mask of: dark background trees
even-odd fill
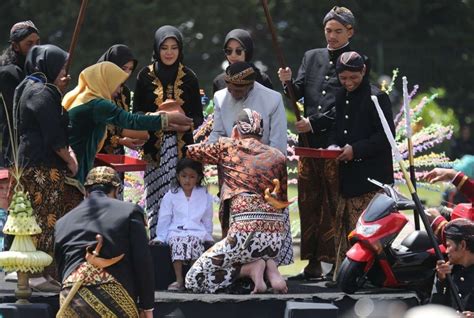
[[[305,50],[325,45],[321,22],[325,13],[334,5],[345,5],[353,11],[357,19],[356,34],[353,41],[353,47],[362,51],[372,59],[373,79],[384,73],[390,75],[393,68],[399,68],[401,75],[406,75],[411,84],[418,83],[424,91],[431,87],[445,87],[447,94],[438,102],[444,107],[452,107],[459,118],[469,122],[474,113],[474,90],[471,83],[474,76],[473,38],[474,24],[474,0],[403,0],[395,1],[357,0],[339,1],[289,0],[269,0],[271,10],[289,65],[296,71]],[[180,28],[185,38],[185,62],[197,73],[201,87],[210,92],[212,80],[222,70],[221,65],[224,60],[221,43],[229,30],[239,27],[251,31],[256,45],[255,60],[262,63],[278,88],[278,81],[276,75],[277,66],[263,12],[259,0],[166,0],[90,0],[72,68],[72,75],[75,80],[81,69],[95,62],[108,47],[116,43],[123,43],[130,46],[139,60],[140,67],[146,65],[151,57],[154,31],[161,25],[170,24]],[[20,20],[31,19],[40,28],[42,43],[52,43],[68,49],[80,3],[80,0],[1,0],[0,5],[0,42],[6,46],[11,25]]]

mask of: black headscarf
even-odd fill
[[[57,46],[48,44],[49,45],[42,45],[34,46],[29,52],[26,58],[25,66],[24,70],[26,75],[30,75],[37,72],[42,73],[45,75],[48,83],[53,83],[56,78],[59,74],[65,63],[68,57],[68,53]]]
[[[155,73],[162,83],[163,87],[167,87],[169,84],[174,83],[176,78],[179,65],[183,60],[183,38],[181,33],[178,29],[170,25],[166,25],[159,28],[155,33],[154,48],[154,52],[153,56],[155,63]],[[176,62],[172,65],[166,65],[161,61],[160,56],[160,48],[167,38],[174,38],[177,42],[179,50],[179,54]]]
[[[232,39],[238,41],[245,50],[245,61],[247,62],[251,61],[251,60],[253,56],[253,50],[254,46],[253,41],[249,32],[245,30],[241,29],[233,29],[226,35],[224,43],[224,50],[226,47],[228,42]]]
[[[99,59],[97,63],[108,61],[113,63],[120,67],[124,66],[128,62],[132,60],[134,64],[133,67],[134,71],[137,65],[137,61],[134,56],[131,50],[128,46],[121,44],[117,44],[110,47]]]

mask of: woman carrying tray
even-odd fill
[[[142,139],[132,138],[127,135],[127,131],[124,131],[119,127],[112,125],[107,125],[107,136],[104,142],[104,145],[100,151],[100,153],[109,154],[124,155],[125,151],[124,146],[132,149],[136,149],[145,143],[146,139]],[[115,44],[108,49],[98,60],[97,63],[108,61],[114,63],[131,76],[136,67],[138,62],[133,55],[132,51],[128,46],[121,44]],[[113,102],[119,107],[128,112],[131,112],[131,91],[123,82],[119,91],[113,98]]]
[[[157,112],[147,113],[151,116],[129,113],[113,104],[112,98],[120,89],[123,82],[128,78],[128,74],[116,65],[110,62],[103,62],[88,67],[80,73],[77,87],[66,95],[63,100],[63,107],[68,110],[70,121],[69,141],[77,157],[79,168],[76,178],[83,183],[87,174],[93,166],[94,159],[97,153],[102,147],[106,134],[106,124],[112,124],[119,127],[137,130],[175,130],[177,126],[192,124],[192,120],[179,112],[164,114]]]
[[[367,180],[368,177],[387,184],[393,183],[393,166],[391,148],[386,137],[375,107],[371,99],[371,95],[376,95],[392,131],[395,131],[391,109],[391,104],[388,95],[369,83],[363,57],[356,52],[350,51],[342,54],[337,60],[336,71],[342,87],[336,94],[336,106],[335,135],[331,136],[331,144],[336,145],[342,149],[342,153],[337,157],[339,163],[339,176],[340,192],[335,220],[336,268],[335,272],[344,258],[349,246],[347,235],[355,228],[357,220],[370,201],[378,191],[378,187]],[[332,146],[328,149],[338,148]]]

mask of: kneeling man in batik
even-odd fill
[[[255,285],[252,293],[264,293],[267,289],[266,279],[275,293],[287,293],[286,283],[279,271],[273,258],[277,256],[282,245],[284,227],[283,214],[287,205],[287,177],[285,156],[277,149],[261,143],[260,139],[263,134],[263,122],[259,113],[246,108],[238,116],[230,138],[222,137],[214,144],[197,144],[188,146],[187,156],[194,160],[210,164],[216,164],[221,167],[224,175],[221,191],[221,203],[230,210],[230,228],[226,237],[203,254],[194,264],[186,276],[185,287],[195,292],[212,293],[224,291],[238,279],[246,277],[251,279]]]

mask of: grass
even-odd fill
[[[301,272],[308,262],[307,260],[301,260],[299,253],[299,243],[295,243],[294,246],[295,255],[293,264],[279,267],[280,271],[282,275],[290,276],[295,275]],[[445,188],[440,186],[440,192],[431,190],[424,188],[419,188],[417,192],[420,198],[426,207],[439,206],[442,200],[442,193]],[[213,220],[214,226],[214,233],[216,237],[221,237],[220,224],[218,218],[218,205],[214,203],[214,216]],[[297,203],[295,203],[296,207],[291,209],[290,210],[290,221],[292,221],[292,226],[299,226],[299,222],[294,222],[295,220],[299,220],[299,212],[297,207]],[[291,199],[297,197],[297,186],[293,185],[290,185],[288,191],[288,197]],[[402,194],[409,198],[410,196],[408,189],[405,185],[402,185],[397,188]],[[211,184],[210,190],[210,194],[217,195],[217,186]],[[411,211],[404,211],[405,214],[409,214],[414,213]]]

